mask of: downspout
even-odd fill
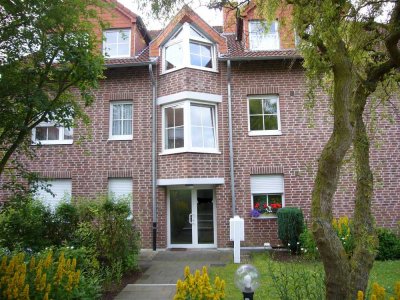
[[[228,101],[228,116],[229,138],[229,157],[230,171],[231,185],[232,207],[232,216],[236,216],[236,201],[235,189],[234,166],[234,162],[233,157],[234,159],[233,148],[233,142],[232,119],[232,104],[231,81],[231,61],[227,59],[227,79]]]
[[[152,88],[152,227],[153,247],[153,251],[156,251],[157,247],[157,199],[156,170],[157,166],[156,161],[156,145],[157,140],[156,119],[156,80],[154,75],[153,68],[152,64],[149,64],[149,71],[151,80]]]

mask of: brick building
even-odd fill
[[[158,32],[147,31],[140,18],[117,2],[112,12],[101,12],[111,27],[102,33],[105,37],[102,50],[106,56],[105,78],[96,92],[96,101],[87,111],[91,119],[90,127],[78,127],[71,130],[49,124],[41,124],[32,134],[33,141],[43,144],[37,150],[38,159],[27,162],[28,168],[51,182],[56,198],[40,190],[39,195],[52,206],[65,195],[93,197],[109,193],[132,196],[133,221],[140,228],[143,248],[153,248],[155,239],[157,248],[185,248],[230,247],[229,234],[229,219],[235,213],[245,219],[245,246],[261,246],[266,242],[278,245],[276,211],[279,206],[298,206],[309,218],[312,187],[319,155],[330,134],[332,123],[327,97],[320,93],[317,105],[312,112],[305,109],[307,87],[301,58],[295,48],[296,37],[288,22],[281,26],[280,20],[291,15],[285,10],[280,11],[276,21],[266,28],[255,13],[254,5],[248,6],[239,25],[230,10],[224,10],[224,27],[213,28],[203,21],[193,10],[185,6],[164,29]],[[400,218],[400,127],[380,118],[373,141],[380,141],[382,146],[377,148],[373,142],[371,160],[376,182],[373,208],[378,226],[395,227]],[[351,163],[343,167],[343,174],[335,199],[335,215],[351,215],[354,186]]]

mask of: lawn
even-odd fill
[[[291,258],[282,260],[275,256],[273,260],[270,253],[264,252],[259,253],[253,253],[251,257],[251,264],[257,268],[260,274],[260,285],[255,294],[254,299],[282,299],[284,294],[289,299],[321,299],[323,291],[323,270],[321,262],[305,260],[301,257]],[[400,280],[400,260],[395,261],[376,261],[372,270],[370,278],[370,282],[377,282],[386,289],[386,296],[393,296],[395,282]],[[239,265],[231,263],[223,267],[212,267],[209,271],[211,279],[217,276],[226,281],[226,299],[242,299],[241,293],[236,287],[234,283],[234,274]]]

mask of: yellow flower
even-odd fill
[[[184,276],[185,278],[189,276],[190,274],[190,267],[188,266],[186,266],[184,270]]]
[[[357,296],[357,300],[363,300],[364,298],[364,293],[362,291],[358,291]]]

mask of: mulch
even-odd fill
[[[101,300],[113,300],[126,285],[134,283],[137,279],[139,279],[142,274],[142,271],[132,271],[132,272],[125,274],[119,284],[115,284],[112,286],[110,288],[107,292],[103,293]]]

